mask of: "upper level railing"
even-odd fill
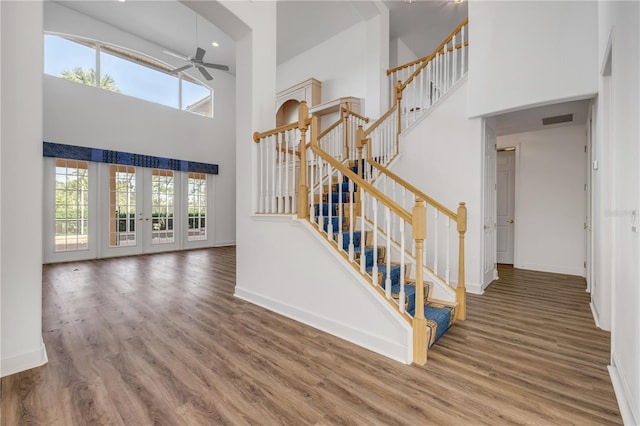
[[[353,160],[357,160],[356,133],[358,128],[367,124],[370,119],[351,111],[345,107],[340,108],[340,119],[338,120],[318,135],[319,146],[334,158],[340,161]]]
[[[392,103],[397,103],[398,93],[401,100],[399,108],[400,114],[403,118],[401,128],[403,130],[412,125],[423,112],[429,108],[441,97],[459,80],[468,72],[468,18],[465,18],[450,34],[430,55],[389,70],[387,72],[391,89]]]

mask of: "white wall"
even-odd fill
[[[640,115],[640,31],[640,4],[636,2],[600,2],[598,6],[599,50],[599,61],[597,70],[601,70],[610,36],[612,41],[612,61],[610,94],[611,104],[606,103],[605,96],[599,97],[596,106],[596,126],[594,146],[594,160],[598,160],[603,165],[594,173],[595,185],[602,185],[603,197],[596,220],[610,231],[610,239],[595,242],[596,255],[604,256],[611,266],[604,272],[609,272],[609,276],[601,276],[600,289],[607,290],[606,284],[611,283],[611,329],[612,333],[610,373],[620,408],[625,424],[640,424],[640,264],[640,234],[631,230],[634,223],[632,211],[640,212],[640,174],[638,165],[640,156],[640,131],[638,119]],[[607,93],[605,79],[599,78],[601,94]],[[637,230],[640,222],[636,217],[635,224]],[[607,295],[593,294],[597,298]],[[609,126],[605,123],[608,115]]]
[[[46,352],[42,338],[42,250],[40,213],[42,209],[42,75],[43,64],[42,2],[0,2],[1,18],[1,55],[0,86],[2,91],[1,104],[2,123],[0,141],[1,218],[0,227],[1,237],[0,278],[2,299],[1,312],[0,375],[4,376],[44,364],[47,360]]]
[[[391,40],[390,39],[389,48],[390,53],[389,58],[389,67],[393,68],[406,63],[416,60],[419,57],[409,49],[402,39],[398,38],[395,38]]]
[[[558,101],[591,97],[597,91],[597,2],[585,1],[475,1],[468,4],[469,18],[469,116],[473,117]]]
[[[386,74],[389,57],[389,25],[388,10],[384,9],[372,19],[358,23],[318,45],[277,66],[277,91],[281,91],[312,77],[322,82],[322,102],[328,102],[341,97],[351,96],[364,99],[364,108],[360,113],[375,119],[387,111],[388,93]]]
[[[277,67],[276,86],[278,92],[286,89],[309,78],[315,78],[322,82],[322,102],[327,102],[342,97],[350,96],[365,98],[366,92],[366,82],[365,51],[367,42],[366,37],[366,22],[360,22],[320,44],[281,64]]]
[[[44,77],[44,141],[122,151],[209,163],[219,164],[219,175],[214,177],[214,194],[213,215],[215,222],[214,238],[211,245],[234,244],[235,237],[235,77],[227,72],[212,70],[214,77],[210,85],[214,90],[214,118],[205,117],[120,94],[113,93],[46,75]],[[129,47],[152,56],[161,48],[101,22],[62,6],[45,1],[45,29],[80,36]]]
[[[467,232],[465,237],[466,273],[466,285],[468,292],[481,293],[483,288],[481,259],[482,227],[482,173],[481,169],[483,157],[482,138],[482,119],[467,119],[466,111],[468,83],[464,79],[458,87],[447,93],[441,102],[431,109],[423,120],[401,137],[399,158],[392,166],[393,171],[451,210],[456,211],[459,202],[465,202],[468,210]]]
[[[517,146],[516,162],[514,246],[514,266],[518,268],[583,276],[585,256],[585,234],[583,226],[586,215],[586,201],[584,187],[586,180],[585,174],[587,155],[584,150],[586,143],[586,129],[584,125],[573,125],[498,137],[498,147]]]
[[[389,10],[384,6],[378,8],[379,14],[366,21],[366,37],[365,56],[366,60],[365,69],[366,73],[365,76],[366,81],[364,111],[367,116],[375,119],[380,116],[388,110],[389,91],[388,78],[385,71],[389,68]]]

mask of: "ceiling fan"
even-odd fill
[[[185,57],[170,51],[164,51],[168,54],[184,61],[189,62],[189,64],[172,70],[171,73],[177,73],[188,69],[192,67],[197,68],[206,80],[212,80],[213,78],[206,68],[212,68],[227,71],[229,70],[229,66],[225,65],[203,62],[206,51],[198,46],[197,48],[195,56]]]

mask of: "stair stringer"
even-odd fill
[[[244,279],[236,285],[235,296],[313,327],[398,361],[408,364],[412,362],[412,325],[377,293],[368,281],[360,275],[322,235],[316,231],[308,221],[298,219],[293,216],[278,216],[254,215],[252,221],[259,222],[259,226],[253,228],[260,234],[255,237],[255,246],[250,249],[253,253],[259,253],[260,259],[255,263],[263,266],[251,271],[243,271]]]

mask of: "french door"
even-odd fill
[[[103,219],[101,228],[102,234],[101,257],[130,255],[180,249],[180,228],[178,224],[182,223],[181,212],[177,200],[181,200],[181,187],[180,182],[181,174],[172,170],[145,168],[125,165],[103,164],[101,171],[101,210]]]
[[[106,257],[123,256],[212,246],[214,239],[212,215],[214,180],[212,174],[99,163],[59,158],[46,158],[44,162],[45,182],[44,202],[45,206],[43,234],[43,258],[45,263],[84,260]]]

